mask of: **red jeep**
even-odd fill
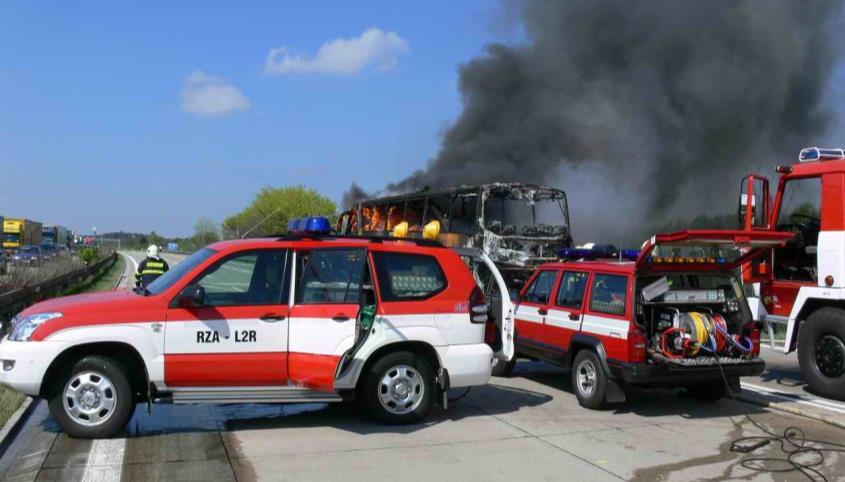
[[[594,250],[570,249],[561,253],[571,260],[539,266],[520,293],[515,318],[516,327],[515,342],[517,356],[550,362],[571,368],[572,385],[581,406],[598,409],[608,402],[624,402],[626,386],[685,387],[696,399],[715,400],[724,396],[726,382],[734,389],[739,390],[739,377],[760,374],[765,364],[759,358],[760,327],[752,318],[741,281],[734,272],[742,263],[763,253],[767,247],[781,244],[791,237],[791,233],[697,230],[658,235],[646,242],[641,251],[613,253],[612,257],[604,257]],[[514,361],[495,366],[495,374],[508,375],[514,366]]]

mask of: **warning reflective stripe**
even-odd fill
[[[162,269],[164,268],[164,264],[160,262],[147,262],[146,266],[150,268],[157,268]]]
[[[157,274],[164,274],[164,271],[159,269],[146,269],[140,273],[142,274],[140,275]]]

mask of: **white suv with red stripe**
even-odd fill
[[[299,402],[330,402],[359,399],[374,417],[387,423],[410,423],[420,420],[437,401],[445,407],[447,389],[487,383],[494,360],[507,361],[512,355],[512,308],[503,279],[491,261],[481,254],[461,255],[436,243],[418,240],[329,236],[317,228],[284,237],[220,242],[200,250],[144,289],[65,297],[38,303],[15,317],[10,335],[0,343],[0,384],[26,394],[47,398],[52,414],[70,435],[80,437],[106,437],[122,429],[139,401],[184,403]]]
[[[760,374],[765,364],[759,358],[760,325],[752,319],[741,281],[735,274],[738,267],[791,237],[790,233],[716,230],[700,230],[658,235],[650,239],[641,251],[604,253],[595,250],[569,249],[562,253],[571,260],[540,266],[521,291],[516,313],[516,350],[519,357],[547,361],[571,368],[572,387],[582,406],[599,409],[609,402],[624,401],[627,386],[685,387],[697,399],[714,400],[722,397],[728,384],[734,391],[739,389],[739,377]],[[496,365],[496,375],[509,375],[516,361],[515,356],[510,362]]]

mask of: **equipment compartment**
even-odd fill
[[[694,367],[718,365],[734,365],[753,360],[759,351],[759,340],[752,336],[751,315],[744,300],[744,294],[739,283],[731,274],[715,272],[680,272],[674,273],[645,275],[638,278],[637,288],[637,323],[646,334],[649,362],[682,367]]]

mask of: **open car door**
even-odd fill
[[[775,231],[717,230],[687,230],[672,233],[658,234],[647,240],[636,259],[637,269],[685,270],[693,266],[697,269],[708,270],[717,270],[734,269],[760,256],[771,252],[771,248],[782,245],[793,237],[795,233]]]
[[[488,303],[488,315],[498,329],[498,339],[493,345],[495,359],[502,361],[510,361],[514,355],[514,306],[510,298],[506,283],[496,266],[490,258],[484,254],[468,248],[454,248],[467,264],[474,276]]]

